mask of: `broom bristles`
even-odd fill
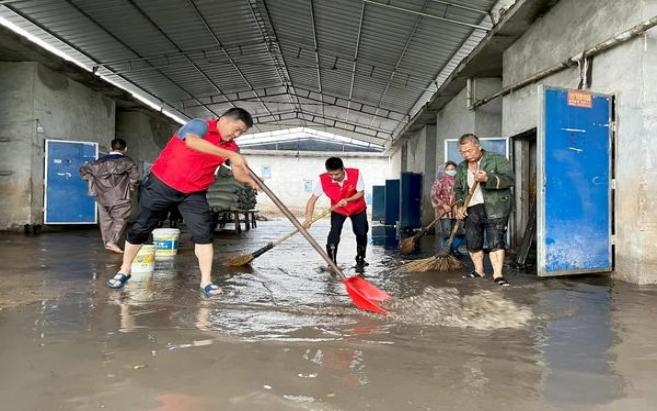
[[[247,265],[254,259],[252,255],[250,254],[248,255],[241,255],[229,258],[224,262],[224,266],[237,267]]]
[[[401,267],[402,271],[407,272],[426,272],[433,271],[444,272],[456,270],[462,268],[462,262],[452,255],[448,255],[446,256],[435,256],[423,259],[412,261],[406,264]]]
[[[402,253],[407,254],[411,253],[415,250],[416,242],[415,244],[415,239],[414,237],[410,237],[406,239],[405,239],[400,243],[400,247],[399,248]]]

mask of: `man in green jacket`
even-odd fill
[[[483,245],[485,232],[488,245],[490,251],[489,255],[493,269],[493,279],[497,285],[506,286],[510,285],[503,276],[503,266],[505,254],[505,236],[507,228],[508,218],[512,210],[512,197],[511,188],[514,184],[514,176],[511,164],[504,156],[486,151],[481,147],[478,137],[473,134],[465,134],[459,138],[459,151],[465,160],[458,166],[455,184],[456,203],[458,207],[457,218],[465,221],[466,242],[475,270],[466,276],[470,278],[484,278],[484,261]],[[461,209],[464,201],[475,181],[479,182],[466,211]]]

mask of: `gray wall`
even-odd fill
[[[128,141],[131,157],[139,164],[147,161],[151,162],[177,127],[174,122],[158,114],[144,111],[120,112],[117,117],[115,102],[103,94],[35,62],[0,62],[0,127],[0,141],[9,140],[0,144],[0,229],[20,229],[25,224],[41,224],[43,219],[44,155],[45,139],[51,139],[98,142],[100,151],[108,152],[111,140],[117,135],[124,137]]]
[[[289,152],[269,152],[257,150],[244,150],[242,151],[253,170],[261,176],[263,166],[269,166],[272,176],[263,180],[296,215],[302,216],[305,209],[305,205],[311,193],[304,190],[304,181],[315,181],[321,173],[325,172],[325,161],[332,153],[319,153],[307,152],[303,153]],[[385,155],[364,153],[360,154],[340,153],[346,167],[358,168],[362,173],[366,187],[366,194],[371,193],[373,185],[384,185],[389,158]],[[278,214],[278,210],[267,196],[259,193],[257,209],[267,213]],[[316,209],[325,209],[330,207],[328,199],[323,195],[317,204]]]
[[[2,143],[2,168],[13,172],[10,176],[0,177],[0,190],[3,194],[0,199],[0,229],[16,229],[25,224],[38,224],[42,222],[44,161],[43,154],[46,139],[56,139],[99,142],[108,141],[114,136],[115,110],[114,101],[37,63],[24,62],[20,63],[0,63],[0,82],[3,92],[0,96],[0,122],[3,126],[2,136],[10,139],[10,143]],[[37,132],[37,125],[41,125],[43,132]]]
[[[32,183],[32,165],[40,151],[40,146],[36,139],[36,125],[34,113],[34,77],[35,65],[28,63],[0,63],[0,128],[0,194],[0,228],[18,227],[31,221]]]
[[[152,164],[159,153],[180,126],[180,125],[165,117],[154,113],[143,110],[126,110],[118,109],[116,116],[116,137],[124,139],[128,146],[128,154],[139,166],[140,172],[144,173],[144,163]]]
[[[654,29],[647,35],[620,46],[594,58],[591,90],[598,92],[615,94],[617,98],[616,177],[616,276],[637,283],[657,283],[657,257],[654,252],[657,241],[657,193],[651,186],[657,177],[657,147],[654,143],[657,131],[657,61],[657,34]],[[606,39],[616,33],[624,30],[657,13],[657,4],[639,0],[599,0],[591,3],[575,0],[562,0],[547,14],[535,22],[528,32],[504,53],[504,85],[521,80],[530,74],[544,69]],[[538,97],[536,85],[530,85],[503,98],[503,133],[512,135],[536,126]],[[542,84],[572,88],[578,85],[578,72],[572,68],[543,80]]]
[[[407,171],[422,174],[423,178],[422,195],[422,212],[421,216],[422,224],[426,225],[433,219],[434,213],[431,203],[430,197],[431,189],[436,172],[436,125],[427,125],[417,132],[405,142],[406,146],[406,169],[402,171]]]
[[[38,144],[43,148],[45,139],[55,139],[93,142],[97,142],[101,145],[108,144],[115,134],[115,105],[114,101],[91,89],[37,63],[28,63],[34,66],[34,114],[43,128],[43,133],[37,133]],[[44,160],[42,151],[38,151],[32,166],[32,221],[38,223],[42,221]]]
[[[467,105],[467,91],[464,87],[454,98],[437,113],[436,138],[436,164],[441,165],[445,160],[444,144],[446,139],[455,139],[466,133],[474,133],[480,137],[502,137],[502,100],[494,100],[474,110],[468,110]],[[495,78],[479,78],[473,80],[473,100],[485,97],[501,89],[503,80]]]

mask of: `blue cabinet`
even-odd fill
[[[385,217],[385,186],[373,186],[372,195],[372,221],[383,221]]]
[[[422,184],[422,174],[410,172],[404,172],[401,174],[400,189],[400,229],[412,229],[421,227]]]
[[[392,179],[386,180],[385,187],[385,192],[384,199],[385,203],[384,214],[384,221],[385,225],[396,225],[399,220],[400,198],[400,179]]]

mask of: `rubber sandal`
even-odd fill
[[[503,277],[497,277],[499,278],[495,278],[494,281],[497,285],[504,287],[506,287],[510,286],[510,283]]]
[[[107,286],[110,288],[114,289],[118,289],[122,288],[125,284],[131,277],[131,275],[127,275],[122,273],[117,273],[116,275],[107,281]]]
[[[222,292],[221,288],[211,282],[204,287],[201,288],[201,290],[204,294],[207,297],[211,297],[216,296],[221,294]]]
[[[478,279],[484,278],[484,276],[480,275],[474,271],[472,271],[467,274],[463,275],[463,278]]]

